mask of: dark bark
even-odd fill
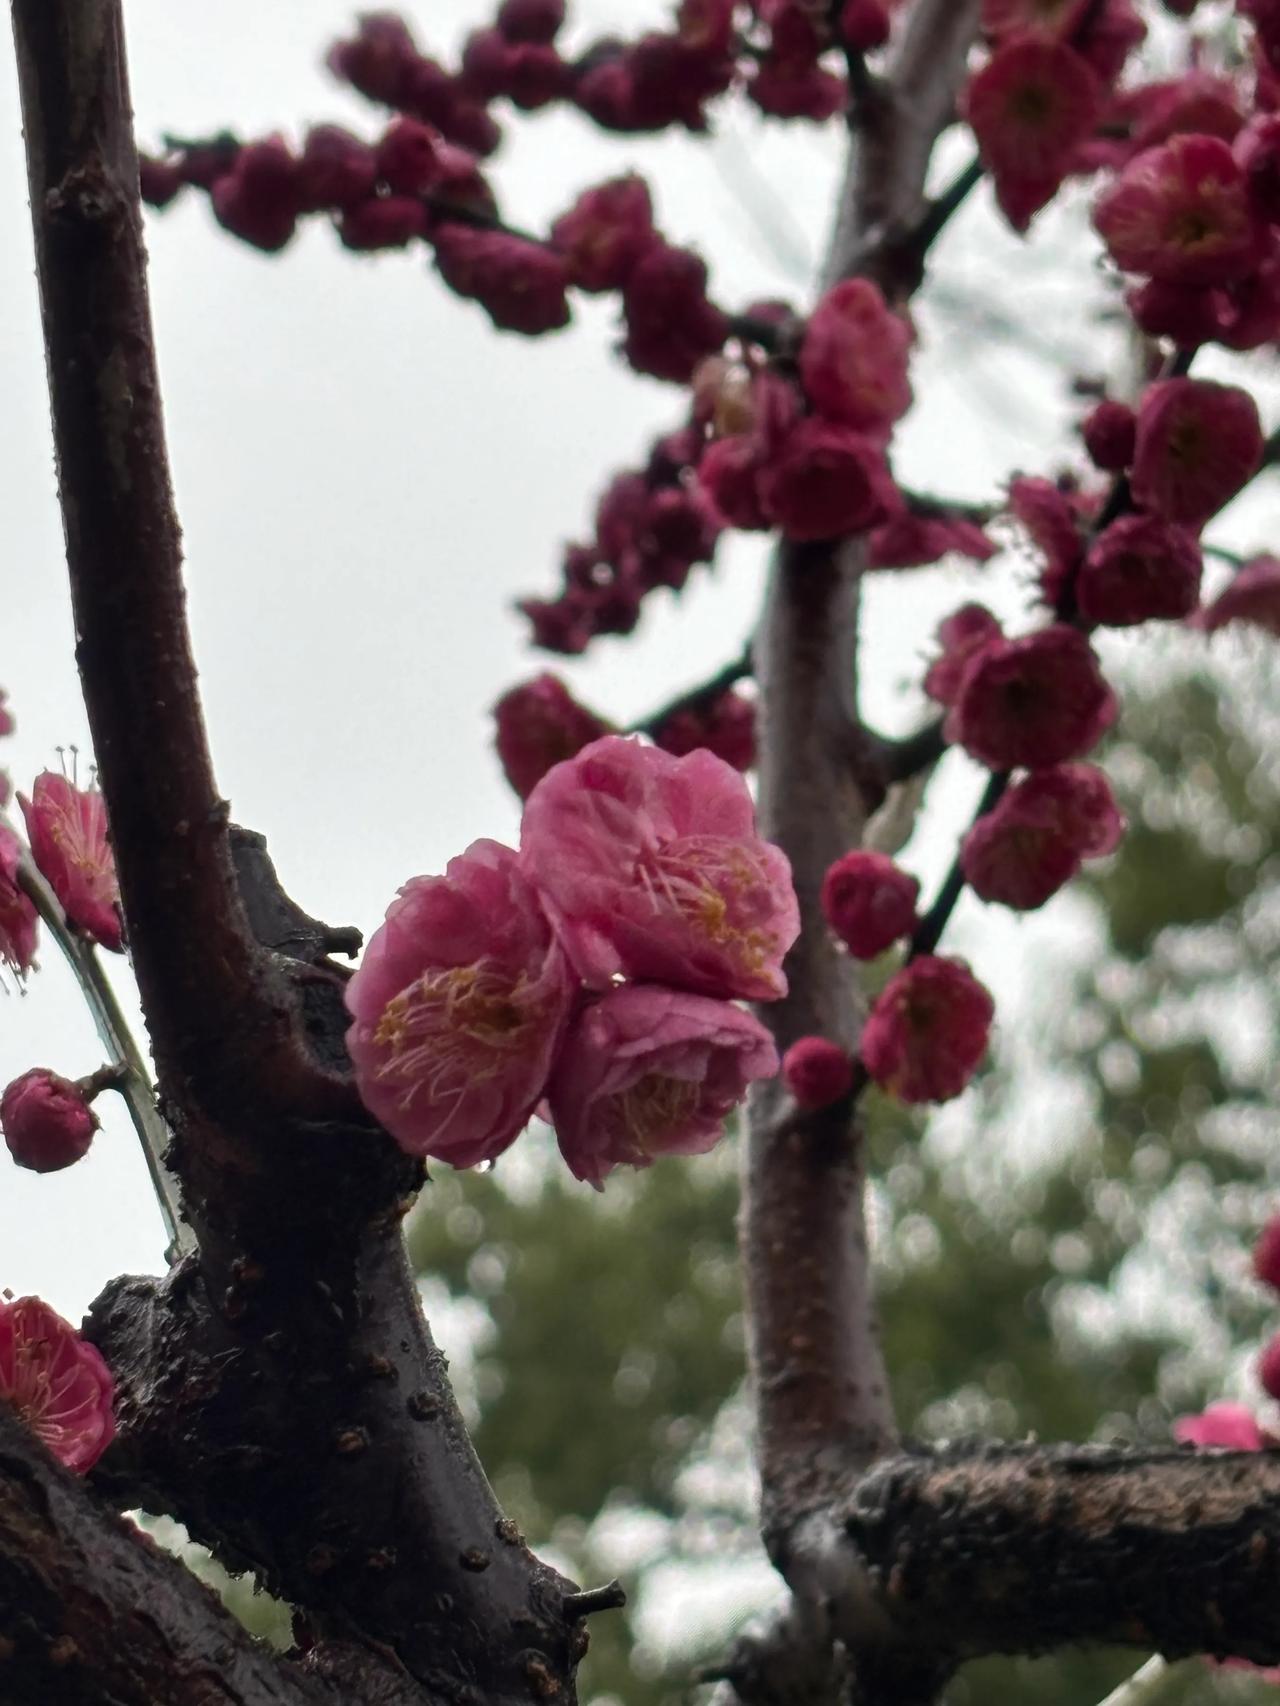
[[[341,1696],[318,1678],[253,1641],[206,1587],[133,1525],[101,1507],[84,1483],[54,1462],[5,1403],[0,1403],[0,1696],[9,1706],[54,1703],[62,1706],[262,1706],[342,1706]],[[390,1699],[377,1686],[370,1668],[371,1699]]]

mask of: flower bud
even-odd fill
[[[807,1110],[825,1107],[845,1097],[852,1088],[854,1075],[853,1063],[847,1052],[837,1044],[819,1036],[807,1036],[800,1039],[787,1050],[782,1059],[782,1076],[788,1090],[798,1106]]]
[[[13,1159],[20,1166],[39,1173],[55,1172],[73,1164],[85,1155],[100,1124],[79,1086],[47,1069],[35,1067],[11,1082],[0,1097],[0,1128]]]

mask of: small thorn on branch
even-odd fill
[[[571,1620],[583,1618],[605,1610],[624,1608],[627,1602],[626,1592],[619,1581],[615,1579],[599,1587],[564,1596],[563,1607],[567,1618]]]

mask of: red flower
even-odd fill
[[[854,1077],[853,1063],[847,1052],[837,1044],[819,1036],[805,1036],[790,1046],[783,1056],[781,1071],[787,1090],[801,1109],[818,1109],[843,1099],[852,1089]]]
[[[1243,621],[1280,638],[1280,558],[1263,554],[1249,561],[1235,575],[1223,592],[1196,616],[1195,625],[1211,633],[1232,622]]]
[[[980,897],[1022,911],[1041,906],[1076,873],[1085,857],[1098,857],[1115,850],[1125,825],[1104,774],[1090,765],[1072,764],[1036,771],[1006,792],[994,809],[980,817],[963,839],[961,862],[965,878]]]
[[[871,960],[916,928],[919,881],[899,868],[888,856],[872,850],[857,849],[843,855],[826,870],[821,889],[821,906],[828,924],[856,958]]]
[[[1118,267],[1180,285],[1217,285],[1246,274],[1258,263],[1261,231],[1249,202],[1243,174],[1227,143],[1214,136],[1183,134],[1137,155],[1095,205],[1094,223]]]
[[[1138,412],[1136,447],[1131,480],[1135,500],[1169,521],[1198,529],[1239,491],[1259,468],[1265,444],[1256,406],[1249,394],[1237,387],[1179,377],[1152,384],[1144,393]]]
[[[663,750],[675,756],[683,756],[698,748],[705,748],[740,772],[748,771],[755,762],[755,733],[756,711],[754,702],[731,690],[722,694],[710,703],[694,709],[686,710],[666,719],[654,734],[655,743]]]
[[[1060,623],[1014,640],[998,639],[979,649],[970,661],[946,722],[946,735],[991,769],[1042,768],[1081,756],[1089,751],[1116,718],[1116,700],[1086,639],[1076,630]]]
[[[995,1006],[990,995],[960,960],[924,955],[903,967],[887,984],[875,1002],[864,1028],[860,1056],[873,1082],[906,1103],[939,1102],[954,1098],[967,1086],[986,1050]]]
[[[970,602],[942,621],[935,634],[942,651],[930,665],[924,679],[924,692],[937,703],[948,706],[952,704],[959,690],[966,668],[977,650],[995,640],[1004,638],[1000,623],[985,606]]]
[[[16,976],[21,977],[30,970],[33,963],[38,930],[38,917],[34,904],[17,882],[23,848],[16,835],[4,824],[0,822],[0,964],[8,967]]]
[[[1069,170],[1075,150],[1094,132],[1101,111],[1101,89],[1097,76],[1083,57],[1061,42],[1023,36],[998,47],[985,67],[970,81],[965,98],[965,114],[974,131],[982,157],[994,174],[996,198],[1015,229],[1024,231],[1035,213],[1051,199]]]
[[[231,171],[214,182],[210,194],[215,216],[224,227],[243,240],[269,253],[281,250],[293,235],[301,205],[299,162],[281,137],[275,136],[240,148]]]
[[[1133,459],[1137,419],[1131,407],[1119,401],[1104,399],[1098,403],[1082,423],[1082,435],[1087,453],[1096,467],[1105,472],[1119,472],[1128,467]]]
[[[103,797],[96,788],[79,789],[66,777],[47,770],[36,777],[30,798],[17,795],[25,819],[33,860],[59,900],[70,923],[104,948],[118,952],[124,950],[119,888]]]
[[[888,428],[909,409],[912,394],[906,373],[912,332],[903,318],[888,308],[878,287],[865,279],[848,279],[826,292],[807,323],[798,363],[804,390],[815,410],[830,420],[854,428],[878,431]]]
[[[698,467],[698,479],[725,524],[742,530],[767,531],[772,521],[761,503],[760,478],[766,466],[766,455],[763,446],[756,435],[734,435],[716,440],[706,449]]]
[[[550,243],[565,259],[571,281],[584,291],[597,292],[623,288],[642,257],[661,242],[654,228],[649,192],[645,181],[634,173],[590,188],[551,226]]]
[[[794,540],[832,540],[861,532],[883,520],[898,498],[880,449],[870,438],[852,430],[811,417],[801,420],[768,461],[759,478],[758,489],[764,514]]]
[[[722,348],[729,331],[727,318],[711,303],[706,293],[707,271],[704,261],[689,251],[658,242],[632,268],[624,289],[623,305],[627,330],[623,350],[635,371],[687,384],[700,360]]]
[[[1080,612],[1087,621],[1113,626],[1129,626],[1153,619],[1181,619],[1195,610],[1198,601],[1202,567],[1201,554],[1192,534],[1155,516],[1130,514],[1112,523],[1094,542],[1079,573],[1075,588]]]
[[[42,1173],[60,1170],[84,1157],[100,1124],[81,1090],[73,1083],[45,1068],[31,1069],[10,1083],[0,1097],[0,1125],[9,1151],[19,1166]]]
[[[476,229],[452,221],[439,228],[432,236],[437,266],[446,284],[458,294],[481,303],[497,327],[533,336],[565,326],[570,318],[566,294],[568,275],[563,259],[543,246],[505,232]]]
[[[47,1305],[34,1297],[0,1301],[0,1391],[53,1456],[75,1473],[84,1474],[95,1464],[112,1441],[115,1431],[112,1376],[98,1351]]]
[[[574,699],[558,676],[548,672],[509,690],[494,706],[495,745],[507,779],[520,798],[525,800],[536,784],[556,764],[571,757],[610,729],[607,723]]]

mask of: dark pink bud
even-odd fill
[[[818,123],[824,122],[843,110],[849,97],[845,80],[815,63],[778,56],[766,56],[759,62],[747,87],[748,98],[764,113],[770,116],[790,120],[805,119]]]
[[[432,237],[438,270],[447,285],[459,295],[479,301],[497,327],[535,336],[567,325],[570,315],[566,296],[567,272],[561,258],[542,246],[505,232],[477,229],[451,222],[437,229]]]
[[[862,532],[879,522],[896,506],[897,494],[879,446],[864,434],[812,417],[802,419],[771,456],[759,479],[759,492],[764,513],[794,540],[831,540]]]
[[[1275,1334],[1268,1342],[1258,1358],[1257,1369],[1258,1380],[1264,1391],[1274,1399],[1280,1399],[1280,1334]]]
[[[506,692],[494,706],[495,745],[507,779],[520,798],[526,799],[534,787],[554,765],[572,757],[585,746],[610,731],[608,723],[575,700],[559,677],[547,672]]]
[[[985,67],[971,80],[965,95],[965,114],[975,133],[981,155],[993,173],[997,200],[1016,230],[1025,230],[1032,216],[1053,197],[1071,165],[1074,152],[1095,130],[1101,108],[1101,87],[1093,69],[1081,55],[1063,42],[1018,36],[999,46]]]
[[[32,1296],[0,1301],[0,1392],[56,1459],[76,1474],[85,1474],[109,1447],[115,1432],[112,1377],[99,1352],[46,1304]]]
[[[378,174],[393,192],[406,195],[418,195],[435,187],[440,177],[438,158],[439,136],[432,128],[414,119],[402,117],[393,121],[377,145],[376,156]]]
[[[913,333],[903,317],[889,310],[877,285],[864,279],[849,279],[835,286],[823,296],[806,327],[798,363],[804,390],[816,411],[834,422],[861,429],[886,429],[909,409],[912,396],[906,372]]]
[[[994,1009],[992,998],[963,962],[951,958],[923,956],[908,963],[891,978],[875,1002],[864,1028],[861,1044],[861,1059],[874,1083],[905,1103],[941,1102],[957,1096],[967,1086],[986,1051]]]
[[[1075,591],[1081,615],[1088,621],[1117,627],[1130,626],[1152,619],[1181,619],[1197,608],[1202,570],[1202,556],[1192,534],[1153,515],[1126,515],[1111,524],[1093,543],[1079,572]]]
[[[854,1075],[853,1063],[847,1052],[837,1044],[819,1036],[807,1036],[800,1039],[785,1052],[782,1061],[782,1076],[788,1091],[800,1109],[814,1110],[828,1106],[846,1097],[852,1088]]]
[[[481,172],[475,153],[447,142],[437,144],[436,157],[439,175],[434,194],[439,203],[474,214],[492,216],[496,215],[496,202],[491,188]]]
[[[1220,337],[1228,310],[1225,291],[1204,286],[1176,284],[1158,279],[1150,279],[1141,286],[1126,292],[1125,301],[1138,327],[1151,338],[1167,338],[1183,347],[1191,348]]]
[[[572,283],[589,292],[599,292],[623,287],[644,255],[661,243],[653,225],[651,200],[646,182],[638,175],[629,175],[585,190],[571,209],[554,222],[550,236],[551,245],[564,256]]]
[[[654,733],[655,743],[663,750],[677,756],[683,756],[698,748],[705,748],[740,772],[748,771],[755,763],[755,705],[752,701],[730,690],[720,695],[709,704],[679,712],[666,719]]]
[[[364,201],[373,195],[377,179],[377,168],[374,150],[340,126],[326,125],[312,128],[307,134],[297,172],[297,192],[301,211],[344,209]]]
[[[822,882],[821,906],[828,923],[857,959],[871,960],[914,930],[918,922],[916,909],[920,883],[882,853],[858,848],[844,855],[829,867]]]
[[[143,154],[139,156],[139,180],[141,200],[147,205],[160,209],[170,204],[188,181],[180,162],[153,158]]]
[[[839,16],[838,29],[842,41],[849,50],[860,53],[872,52],[886,44],[891,32],[891,18],[884,0],[844,0]]]
[[[735,435],[717,440],[707,448],[698,466],[698,478],[720,517],[726,525],[744,530],[767,531],[771,525],[770,518],[763,507],[760,494],[760,477],[765,465],[763,448],[754,436]]]
[[[1275,1215],[1265,1223],[1254,1246],[1252,1264],[1255,1277],[1273,1290],[1280,1292],[1280,1215]]]
[[[1039,907],[1077,873],[1084,858],[1101,856],[1114,850],[1125,827],[1105,775],[1090,765],[1064,765],[1035,772],[1007,791],[992,811],[981,816],[967,833],[962,844],[961,864],[966,880],[980,897],[1021,911]]]
[[[399,105],[406,91],[410,69],[418,56],[413,37],[402,18],[390,11],[361,14],[357,36],[337,42],[327,55],[327,65],[334,75],[348,82],[369,99],[393,106]]]
[[[1242,388],[1180,377],[1148,386],[1138,410],[1136,447],[1131,482],[1135,500],[1168,520],[1198,529],[1249,481],[1261,463],[1264,441],[1256,404]]]
[[[84,1157],[100,1124],[79,1086],[45,1068],[30,1069],[9,1084],[0,1097],[0,1126],[11,1155],[19,1166],[41,1173],[59,1171]]]
[[[1091,411],[1082,424],[1082,433],[1087,453],[1096,467],[1107,472],[1120,472],[1129,466],[1133,458],[1136,429],[1136,418],[1133,409],[1121,402],[1104,399]]]
[[[428,216],[422,202],[416,197],[391,195],[380,197],[374,196],[344,211],[338,224],[339,238],[348,249],[363,252],[405,247],[412,240],[425,237],[428,229]]]
[[[80,789],[65,777],[46,770],[35,778],[31,798],[17,795],[26,823],[32,858],[64,909],[68,922],[103,947],[123,952],[120,894],[103,797],[96,788]]]
[[[1227,143],[1218,137],[1185,134],[1137,155],[1096,203],[1093,221],[1118,267],[1179,285],[1217,285],[1249,272],[1258,259],[1261,232],[1247,196],[1244,176]]]
[[[281,250],[293,236],[300,207],[299,164],[281,137],[273,137],[241,147],[232,171],[215,182],[210,193],[214,214],[224,227],[243,240],[269,253]]]
[[[542,44],[552,42],[564,22],[565,12],[564,0],[503,0],[496,17],[496,27],[509,41]]]
[[[1113,723],[1118,705],[1085,638],[1076,629],[1057,624],[1014,640],[997,639],[980,648],[970,660],[946,722],[947,736],[992,770],[1045,767],[1085,755]]]
[[[957,610],[939,625],[936,635],[941,651],[930,665],[924,679],[924,692],[937,703],[948,706],[954,702],[970,660],[979,649],[1003,637],[1000,623],[985,606],[971,602]]]
[[[704,261],[690,251],[659,243],[648,250],[629,273],[624,290],[624,312],[627,331],[623,350],[635,371],[687,384],[701,359],[723,347],[729,328],[727,318],[710,301],[706,293],[707,271]]]

